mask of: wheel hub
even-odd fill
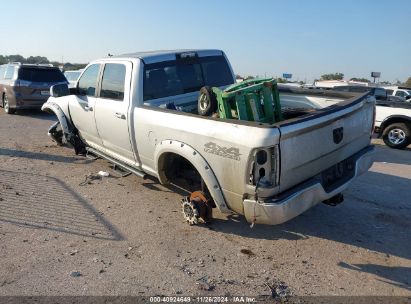
[[[199,214],[199,210],[195,203],[192,201],[190,201],[188,197],[184,197],[182,200],[182,208],[183,216],[187,223],[191,224],[189,225],[194,225],[198,224],[198,221],[200,217]]]
[[[212,206],[209,199],[207,199],[203,192],[199,191],[195,191],[188,197],[184,197],[182,200],[182,210],[185,221],[191,225],[195,225],[199,223],[200,217],[205,224],[211,222],[212,216]]]
[[[4,109],[7,113],[9,109],[9,106],[7,96],[5,96],[4,99]]]
[[[403,143],[406,138],[406,134],[405,133],[402,129],[396,129],[398,128],[390,130],[390,131],[388,135],[388,138],[390,142],[396,145]]]
[[[200,107],[202,110],[206,109],[209,103],[209,102],[208,98],[206,94],[201,94],[200,99]]]

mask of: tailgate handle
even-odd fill
[[[117,118],[122,119],[126,119],[126,116],[122,113],[120,113],[116,112],[115,115]]]

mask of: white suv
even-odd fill
[[[391,148],[402,149],[411,144],[411,103],[407,102],[377,101],[376,108],[376,113],[375,126],[376,130],[382,138],[385,144]]]
[[[407,101],[411,101],[411,88],[403,87],[386,87],[387,94],[403,98],[404,99]]]

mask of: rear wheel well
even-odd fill
[[[216,207],[208,188],[201,175],[192,163],[184,157],[176,153],[170,152],[166,152],[161,155],[158,160],[158,172],[160,180],[163,184],[167,184],[181,188],[190,193],[197,191],[202,191],[210,200],[212,207]]]
[[[205,186],[201,176],[197,169],[196,169],[192,163],[182,156],[178,154],[170,152],[168,152],[161,155],[158,161],[158,172],[160,179],[163,183],[176,185],[190,192],[201,190]]]
[[[384,129],[391,125],[395,123],[401,123],[406,124],[411,130],[411,118],[399,117],[393,117],[388,119],[382,123],[379,129],[380,135],[382,135],[384,131]]]

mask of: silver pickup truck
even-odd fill
[[[54,113],[59,120],[49,130],[49,135],[60,144],[71,144],[77,153],[91,153],[104,158],[142,177],[148,174],[157,178],[163,184],[171,184],[188,191],[190,195],[182,201],[184,218],[191,224],[211,219],[213,207],[224,213],[235,212],[244,215],[249,223],[280,224],[293,218],[320,202],[332,205],[342,201],[341,193],[356,177],[369,169],[373,162],[374,147],[370,145],[375,113],[375,99],[367,94],[339,93],[279,87],[283,120],[273,124],[198,115],[199,89],[205,86],[225,88],[235,82],[233,71],[224,53],[219,50],[179,50],[171,51],[145,52],[101,59],[90,63],[80,77],[75,88],[59,85],[51,88],[51,98],[42,106],[43,111]]]

